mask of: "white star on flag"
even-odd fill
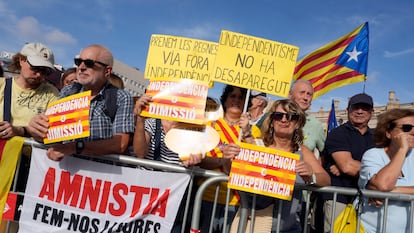
[[[352,52],[346,52],[346,54],[350,56],[347,61],[348,62],[352,60],[356,60],[354,61],[358,62],[358,54],[359,56],[362,52],[357,51],[356,47],[355,45]]]

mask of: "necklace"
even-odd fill
[[[239,123],[239,120],[235,121],[232,121],[226,118],[224,118],[227,123],[231,126],[233,126]]]

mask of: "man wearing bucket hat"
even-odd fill
[[[52,51],[44,45],[40,43],[26,43],[20,51],[13,56],[9,69],[12,72],[18,73],[18,76],[9,79],[5,78],[0,78],[0,109],[4,110],[0,117],[0,139],[7,139],[16,136],[29,136],[26,127],[31,118],[36,115],[45,111],[48,104],[56,100],[59,91],[44,79],[54,71],[54,56]]]

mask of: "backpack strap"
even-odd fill
[[[155,142],[154,159],[154,160],[161,161],[161,156],[160,152],[161,152],[160,146],[161,140],[161,119],[156,119],[155,136],[154,135]]]
[[[103,92],[103,97],[105,101],[105,107],[104,112],[106,115],[110,117],[112,123],[114,121],[117,110],[117,92],[119,88],[115,87],[115,86],[108,82],[105,87],[105,88]],[[67,93],[67,96],[79,93],[82,89],[82,84],[75,82],[74,83],[70,85],[74,86],[71,88],[69,93]]]
[[[79,82],[75,82],[71,84],[72,86],[66,96],[68,96],[79,93],[80,92],[82,88],[82,84],[78,83]]]
[[[105,107],[105,114],[109,116],[111,118],[111,122],[113,122],[114,121],[117,110],[117,94],[118,88],[113,85],[112,84],[108,83],[104,91]]]
[[[5,78],[5,82],[4,97],[3,120],[6,121],[10,122],[11,120],[11,104],[12,86],[12,78]]]

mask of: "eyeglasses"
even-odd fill
[[[297,121],[299,119],[299,115],[295,113],[289,113],[277,112],[273,112],[271,115],[272,119],[277,121],[281,121],[285,115],[286,120],[291,121]]]
[[[29,66],[30,66],[30,70],[36,73],[39,73],[43,75],[48,76],[54,71],[48,67],[38,66],[34,66],[29,63],[29,61],[26,61]]]
[[[400,126],[396,126],[396,128],[398,128],[402,130],[402,131],[407,133],[408,132],[409,132],[413,129],[414,125],[408,124],[403,124]]]
[[[85,59],[85,60],[80,58],[76,58],[75,57],[74,62],[76,66],[80,66],[83,62],[87,68],[93,68],[95,64],[96,63],[97,63],[105,67],[109,66],[108,65],[102,62],[90,59]]]

